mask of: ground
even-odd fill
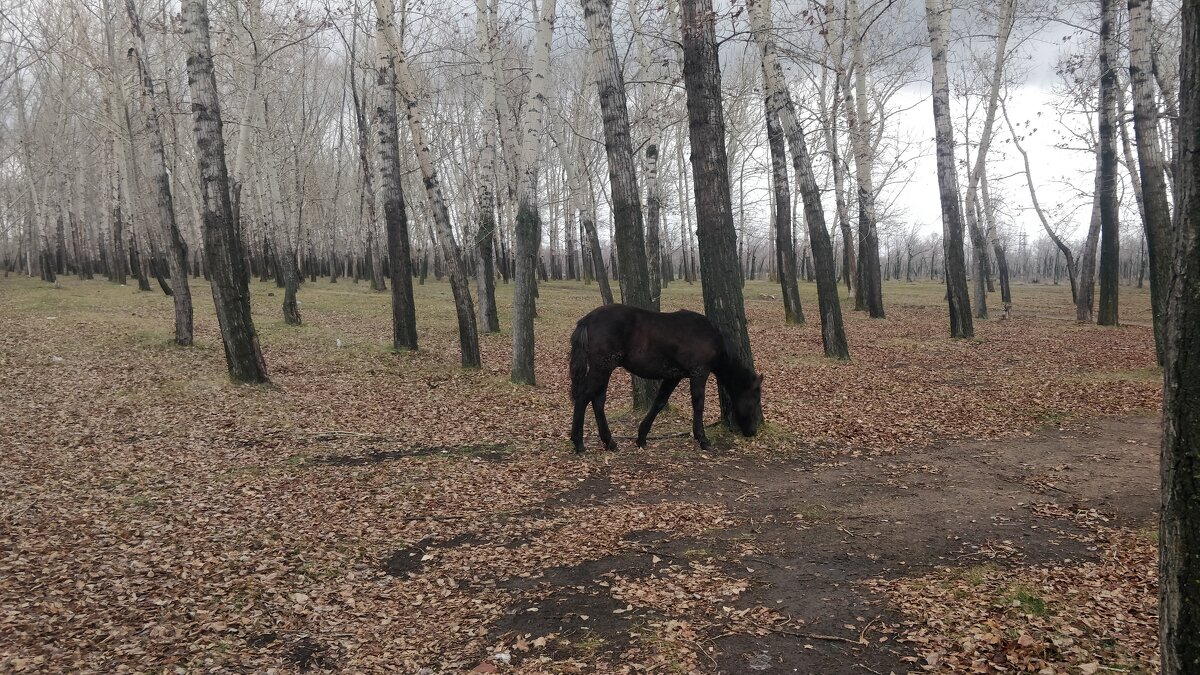
[[[570,453],[565,346],[574,321],[598,302],[594,286],[544,283],[539,301],[537,388],[508,383],[509,334],[483,337],[484,370],[460,371],[449,287],[433,282],[417,288],[421,352],[390,352],[389,296],[346,281],[320,280],[301,289],[304,327],[284,326],[274,285],[253,284],[254,310],[273,384],[236,387],[227,381],[208,288],[195,282],[197,346],[173,347],[169,299],[100,281],[63,280],[63,289],[9,276],[0,287],[0,672],[383,672],[658,673],[1155,672],[1158,412],[1160,393],[1145,290],[1121,288],[1123,328],[1076,325],[1065,287],[1017,285],[1011,319],[977,322],[975,339],[951,341],[939,284],[886,284],[887,320],[871,320],[845,306],[852,361],[823,359],[818,326],[784,327],[777,287],[762,281],[746,284],[747,308],[757,367],[764,375],[765,430],[752,441],[714,432],[714,451],[702,454],[686,436],[685,392],[678,392],[643,450],[634,447],[627,379],[614,380],[609,402],[621,451],[602,452],[589,419],[586,455]],[[699,287],[677,283],[664,293],[663,309],[700,308]],[[815,289],[803,286],[804,309],[815,319]],[[509,287],[501,287],[502,323],[507,326]]]

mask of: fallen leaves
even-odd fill
[[[484,371],[460,371],[453,317],[439,285],[419,291],[422,352],[390,354],[386,295],[322,281],[303,287],[306,326],[283,327],[257,285],[256,317],[274,385],[236,388],[227,382],[212,308],[197,301],[195,348],[170,346],[171,304],[160,296],[94,282],[50,290],[5,279],[0,321],[0,671],[46,672],[346,670],[352,672],[712,672],[720,656],[711,636],[732,632],[752,636],[791,631],[805,651],[827,636],[861,644],[859,629],[844,636],[801,635],[790,618],[745,600],[752,584],[732,562],[648,552],[627,535],[653,530],[669,541],[737,527],[742,521],[719,505],[664,495],[683,467],[727,462],[727,454],[695,455],[687,438],[634,456],[567,455],[569,408],[564,347],[572,323],[596,302],[586,289],[547,284],[539,301],[537,389],[513,386],[504,377],[511,347],[506,336],[483,336]],[[750,325],[757,363],[766,376],[766,433],[735,445],[736,456],[823,451],[831,456],[897,452],[941,438],[995,438],[1078,417],[1155,409],[1158,384],[1136,374],[1154,366],[1148,329],[1113,330],[1026,318],[978,326],[978,342],[944,339],[942,308],[905,303],[890,307],[886,323],[846,313],[854,361],[840,364],[821,358],[817,325],[783,329],[777,304],[750,303]],[[1034,568],[989,580],[980,615],[957,616],[950,595],[920,609],[942,623],[919,626],[922,654],[970,668],[977,653],[1077,664],[1082,669],[1116,656],[1087,641],[1118,634],[1121,653],[1143,654],[1147,614],[1128,584],[1140,578],[1145,594],[1154,571],[1142,564],[1115,576],[1105,568]],[[585,580],[601,598],[596,610],[575,610],[580,623],[620,622],[621,640],[600,630],[569,635],[550,629],[507,635],[498,627],[521,611],[534,618],[562,575],[608,557],[621,567]],[[1029,586],[1048,607],[1080,606],[1078,621],[1061,626],[1004,598],[1016,585]],[[609,408],[616,425],[629,401],[628,377],[619,374],[610,388]],[[939,634],[955,624],[982,626],[970,649]],[[667,302],[699,309],[699,290],[671,291]],[[760,495],[743,489],[737,505],[755,509]],[[392,570],[385,563],[399,552],[420,552]],[[757,542],[739,542],[735,555],[753,555]],[[687,424],[667,415],[656,433]],[[822,519],[797,513],[798,527]],[[1061,629],[1072,644],[1053,642]],[[633,573],[632,556],[648,569]]]
[[[907,618],[900,630],[901,639],[922,655],[910,658],[924,669],[969,672],[1095,673],[1102,668],[1124,672],[1157,672],[1157,543],[1144,531],[1098,526],[1082,517],[1077,522],[1094,528],[1094,533],[1083,536],[1100,550],[1100,561],[1009,567],[948,568],[920,578],[870,581],[867,586],[886,595]]]

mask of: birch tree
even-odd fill
[[[449,210],[442,192],[441,181],[434,165],[430,143],[424,127],[424,116],[417,92],[417,85],[395,30],[393,11],[390,0],[374,0],[377,13],[377,29],[381,38],[379,47],[380,59],[389,59],[395,70],[395,81],[391,86],[399,86],[398,92],[405,100],[406,114],[436,231],[447,267],[457,315],[460,343],[461,363],[464,368],[479,368],[481,364],[476,318],[465,267],[453,232]],[[381,65],[380,71],[385,72],[390,69]]]
[[[766,118],[768,140],[772,165],[771,181],[774,198],[774,211],[773,216],[778,274],[785,312],[785,323],[801,325],[805,322],[799,296],[796,257],[792,239],[792,225],[791,200],[784,135],[778,116],[768,111]]]
[[[418,343],[414,296],[412,284],[410,239],[405,201],[403,192],[399,134],[396,116],[397,90],[393,61],[380,38],[377,53],[377,85],[380,93],[377,108],[377,120],[379,140],[380,177],[388,257],[390,262],[393,338],[393,348],[397,351],[416,351]],[[380,27],[384,23],[386,14],[380,13],[378,20]],[[360,134],[360,146],[365,143]]]
[[[1150,287],[1157,356],[1161,365],[1164,356],[1162,334],[1170,272],[1170,263],[1172,248],[1172,228],[1166,181],[1166,170],[1159,133],[1159,112],[1155,95],[1153,77],[1153,59],[1151,53],[1152,21],[1152,0],[1129,0],[1130,52],[1129,72],[1133,92],[1134,128],[1137,141],[1137,155],[1144,208],[1143,222],[1150,270]]]
[[[497,87],[494,26],[494,6],[491,0],[476,0],[476,22],[480,79],[483,96],[482,111],[482,149],[480,154],[479,187],[477,198],[478,223],[475,240],[477,297],[480,329],[486,333],[494,333],[500,330],[495,294],[494,242],[496,228],[495,195],[497,120]]]
[[[976,251],[975,296],[975,318],[988,319],[985,282],[990,261],[987,225],[976,215],[983,212],[979,205],[980,184],[985,172],[988,153],[991,145],[1008,47],[1008,41],[1012,31],[1015,18],[1015,0],[1001,0],[997,21],[997,29],[992,66],[985,103],[985,115],[978,142],[975,159],[969,171],[964,210]]]
[[[763,71],[768,100],[768,115],[777,115],[790,148],[798,190],[803,200],[817,280],[818,302],[821,321],[824,352],[827,357],[842,359],[850,358],[842,320],[833,250],[825,223],[824,210],[803,131],[799,124],[791,96],[776,56],[774,44],[770,32],[772,28],[770,0],[755,0],[748,4],[751,14],[752,30],[763,61]],[[697,181],[697,196],[701,186]],[[689,113],[692,104],[689,97]]]
[[[1100,172],[1097,197],[1100,212],[1101,232],[1099,275],[1100,288],[1097,324],[1115,326],[1118,322],[1119,264],[1119,212],[1117,192],[1117,179],[1118,163],[1115,138],[1116,122],[1115,90],[1117,85],[1116,72],[1116,37],[1115,33],[1116,0],[1101,0],[1099,119],[1098,126],[1099,143],[1098,147]]]
[[[705,313],[732,347],[733,353],[728,356],[753,372],[753,357],[747,328],[733,219],[728,160],[725,143],[720,70],[715,34],[715,15],[711,0],[682,0],[681,27],[684,57],[683,75],[687,97],[693,179],[696,198],[697,235]],[[729,428],[737,428],[728,394],[721,389],[720,397],[722,419]],[[701,384],[693,380],[692,400],[702,399]]]
[[[1160,460],[1162,504],[1160,514],[1159,608],[1161,663],[1163,675],[1183,675],[1200,669],[1200,572],[1200,3],[1185,2],[1182,9],[1181,79],[1179,113],[1179,161],[1175,197],[1176,228],[1164,339],[1165,350],[1163,412],[1163,435]]]
[[[868,106],[866,79],[866,65],[863,48],[864,30],[857,0],[849,0],[847,5],[854,77],[853,96],[846,82],[846,113],[855,162],[855,175],[858,191],[859,220],[858,237],[858,257],[859,281],[865,306],[872,318],[885,318],[880,275],[880,259],[873,175],[872,121]]]
[[[973,325],[967,288],[963,241],[963,210],[959,195],[955,158],[953,131],[949,106],[949,85],[946,60],[948,41],[948,29],[951,12],[950,0],[926,0],[927,25],[930,39],[932,71],[932,103],[935,126],[935,140],[937,148],[937,166],[943,228],[944,263],[951,336],[955,338],[973,338]]]
[[[134,0],[126,0],[126,9],[134,39],[132,52],[137,64],[139,80],[146,112],[145,119],[150,149],[150,178],[154,186],[154,193],[163,242],[170,274],[175,317],[175,343],[179,345],[191,345],[193,340],[193,311],[188,281],[187,250],[178,226],[160,125],[158,105],[146,53],[146,41]]]
[[[199,170],[206,266],[209,273],[229,374],[237,382],[266,382],[268,378],[250,311],[250,299],[240,241],[232,214],[218,91],[213,68],[206,0],[184,0],[182,4],[183,33],[188,52],[188,70]]]
[[[535,352],[534,324],[536,284],[536,260],[540,243],[541,220],[538,210],[538,162],[543,134],[550,47],[554,28],[556,0],[545,0],[539,15],[536,0],[532,1],[536,30],[533,65],[520,145],[520,178],[517,184],[517,212],[515,226],[515,282],[513,306],[513,358],[511,379],[515,383],[532,385],[536,383],[534,358]]]
[[[647,260],[642,207],[633,153],[624,84],[613,39],[611,22],[612,8],[609,0],[583,0],[582,6],[587,27],[588,42],[592,52],[592,63],[601,109],[611,191],[612,214],[615,233],[615,243],[620,261],[619,271],[621,298],[623,304],[650,310],[658,310],[653,292]],[[634,377],[634,408],[647,410],[654,400],[657,383]]]

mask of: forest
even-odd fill
[[[1200,673],[1200,4],[1193,0],[626,0],[3,0],[0,24],[0,672],[802,673]]]

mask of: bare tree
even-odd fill
[[[615,240],[620,261],[619,274],[622,303],[645,309],[657,310],[652,291],[645,244],[643,216],[631,139],[624,84],[612,34],[610,0],[583,0],[583,7],[589,43],[593,53],[593,64],[602,113],[606,152],[608,161]],[[648,409],[653,402],[659,383],[634,377],[633,401],[635,409]]]
[[[481,87],[483,91],[482,122],[482,149],[480,154],[479,189],[477,198],[478,222],[475,245],[476,263],[476,280],[480,326],[484,333],[494,333],[500,330],[495,294],[494,244],[496,227],[495,198],[495,173],[496,157],[495,146],[498,130],[496,101],[497,93],[494,23],[494,4],[489,0],[476,0],[476,20]]]
[[[534,332],[535,300],[537,289],[536,261],[541,237],[541,219],[538,210],[538,164],[546,110],[546,95],[549,73],[549,55],[555,18],[556,0],[546,0],[539,15],[535,1],[533,9],[536,26],[533,67],[520,144],[520,177],[517,183],[517,210],[515,226],[515,282],[513,306],[513,357],[511,378],[514,383],[532,385],[536,383],[534,357]]]
[[[749,4],[756,41],[762,54],[765,82],[769,103],[767,112],[778,116],[791,152],[798,190],[803,199],[817,279],[818,301],[822,330],[822,338],[825,355],[832,358],[846,359],[850,357],[842,320],[833,250],[825,223],[823,208],[803,130],[800,126],[791,97],[775,54],[774,42],[770,35],[772,20],[769,0],[756,0]],[[700,183],[696,192],[700,195]],[[693,149],[697,144],[693,138]]]
[[[1178,220],[1174,241],[1173,265],[1164,336],[1165,349],[1162,446],[1161,451],[1161,505],[1159,551],[1160,635],[1162,674],[1182,675],[1200,670],[1200,576],[1200,386],[1200,3],[1185,2],[1182,9],[1181,67],[1179,133],[1179,163],[1176,181],[1175,210]]]
[[[230,377],[237,382],[266,382],[268,378],[250,311],[250,299],[240,242],[232,213],[220,109],[211,51],[206,0],[185,0],[182,4],[183,33],[188,50],[188,69],[199,169],[206,265],[210,278]]]
[[[385,39],[380,38],[377,53],[377,83],[380,93],[377,109],[381,185],[388,255],[390,265],[393,330],[393,348],[398,351],[416,350],[418,341],[410,264],[411,256],[408,222],[403,191],[396,106],[397,90],[395,79],[394,62],[385,46]],[[380,33],[383,24],[389,15],[381,12],[378,19]]]
[[[711,0],[683,0],[681,16],[684,58],[683,73],[687,97],[694,190],[696,197],[697,233],[705,313],[733,349],[730,356],[743,367],[753,370],[753,358],[747,327],[736,246],[724,129],[720,70],[715,34],[715,15]],[[728,427],[736,428],[732,403],[723,389],[720,393],[722,418]],[[692,400],[703,400],[702,384],[693,378]]]
[[[977,215],[983,211],[978,206],[981,181],[985,173],[988,153],[991,145],[1008,47],[1008,43],[1015,19],[1015,0],[1002,0],[997,20],[997,33],[985,107],[986,111],[977,146],[975,160],[969,172],[964,211],[976,252],[975,297],[975,318],[988,318],[985,281],[989,272],[990,259],[987,227]]]
[[[1153,80],[1153,60],[1151,55],[1152,11],[1151,0],[1129,0],[1128,5],[1130,28],[1130,76],[1133,92],[1134,124],[1144,208],[1144,226],[1150,270],[1150,286],[1157,355],[1161,365],[1164,356],[1162,334],[1170,272],[1172,228],[1166,181],[1166,169],[1159,136],[1159,113],[1155,97]]]
[[[390,58],[396,77],[391,86],[398,84],[406,105],[406,113],[434,224],[448,270],[456,310],[460,343],[461,363],[464,368],[479,368],[481,361],[475,313],[465,267],[458,244],[455,240],[448,207],[442,191],[440,178],[434,166],[431,146],[424,128],[424,115],[418,96],[416,83],[395,30],[393,12],[390,0],[374,0],[378,14],[377,28],[381,38],[380,58]]]
[[[1119,211],[1117,194],[1118,164],[1115,133],[1116,129],[1116,37],[1115,33],[1116,0],[1101,0],[1099,120],[1099,175],[1097,200],[1099,204],[1101,232],[1099,275],[1100,289],[1097,323],[1101,325],[1118,325],[1119,263]]]
[[[785,324],[804,324],[804,316],[799,296],[796,257],[792,237],[791,197],[787,169],[787,158],[783,129],[777,116],[768,111],[766,118],[772,165],[772,182],[775,209],[773,222],[776,236],[776,256],[785,314]]]
[[[954,154],[954,143],[949,104],[949,86],[946,61],[951,6],[949,0],[926,0],[926,13],[931,46],[932,76],[932,100],[936,134],[938,179],[942,214],[945,276],[950,319],[951,336],[955,338],[973,338],[973,325],[967,288],[963,241],[963,210],[959,195]]]
[[[140,20],[134,0],[126,0],[126,9],[131,29],[135,38],[132,50],[137,63],[146,114],[146,128],[151,150],[150,177],[154,185],[158,214],[171,280],[172,296],[175,313],[175,343],[181,345],[191,345],[193,340],[193,311],[187,272],[187,249],[178,226],[160,125],[158,105],[146,53],[146,43]]]

